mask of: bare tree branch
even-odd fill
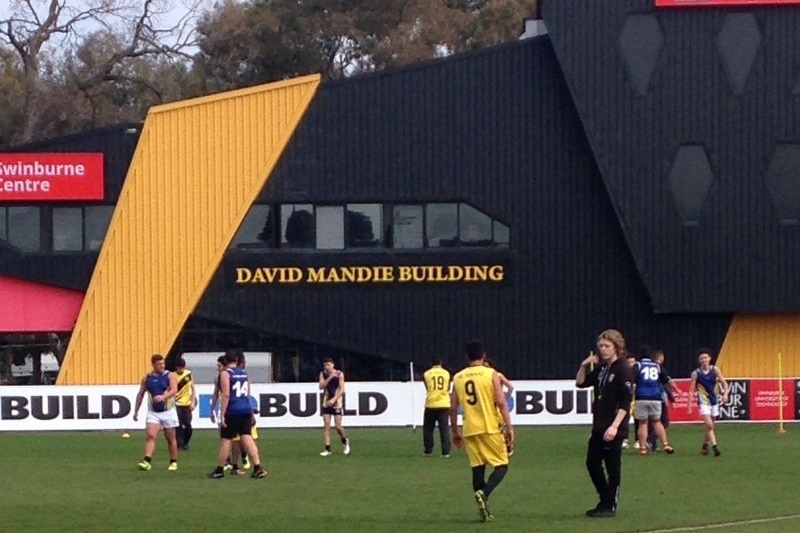
[[[120,44],[114,49],[96,50],[97,55],[74,86],[83,93],[99,84],[120,79],[118,70],[126,61],[147,56],[160,56],[168,58],[187,58],[191,55],[188,50],[196,44],[194,28],[190,26],[197,14],[201,0],[191,0],[188,5],[184,3],[186,12],[177,23],[162,24],[160,17],[168,14],[172,4],[166,0],[11,0],[11,15],[5,20],[0,20],[0,45],[4,41],[9,43],[20,59],[24,70],[25,89],[24,120],[20,141],[27,142],[33,138],[39,123],[43,80],[43,61],[78,49],[99,31],[120,37],[114,40]],[[72,47],[62,45],[67,42],[73,42]],[[92,32],[84,35],[85,31],[93,27]]]

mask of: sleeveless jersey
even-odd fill
[[[437,364],[425,372],[423,377],[425,382],[427,395],[426,396],[425,408],[432,408],[441,409],[450,407],[450,400],[449,391],[451,378],[449,372]]]
[[[697,392],[697,399],[698,405],[716,405],[720,402],[716,392],[717,374],[715,366],[711,365],[707,373],[704,373],[699,367],[695,370],[696,374]]]
[[[325,387],[324,392],[324,397],[323,401],[327,401],[333,398],[338,390],[340,386],[340,380],[338,376],[332,378]],[[323,370],[322,373],[324,379],[327,379],[331,374]]]
[[[454,389],[463,413],[463,436],[467,437],[480,434],[491,434],[500,433],[502,419],[495,403],[493,381],[494,369],[482,366],[469,366],[456,374],[453,379]]]
[[[177,392],[175,396],[176,405],[183,407],[191,407],[192,373],[190,370],[185,369],[182,373],[175,372],[177,380]]]
[[[636,370],[637,370],[636,377],[635,400],[643,400],[662,401],[662,388],[660,379],[662,372],[659,364],[647,358],[643,358],[637,365]]]
[[[226,369],[230,377],[230,394],[226,414],[237,415],[249,415],[252,411],[249,395],[249,383],[247,374],[242,368],[235,367]]]
[[[150,409],[155,412],[163,412],[171,409],[174,405],[174,398],[159,402],[154,402],[153,398],[158,395],[163,395],[169,388],[169,371],[165,371],[160,374],[149,373],[146,377],[145,384],[150,397]]]

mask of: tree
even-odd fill
[[[24,82],[21,66],[15,55],[13,50],[0,45],[0,107],[3,111],[0,115],[0,146],[8,145],[12,143],[14,137],[13,133],[18,125],[22,123],[22,106],[17,104],[22,103],[24,96]]]
[[[164,0],[12,0],[10,17],[0,21],[0,40],[5,41],[17,58],[23,81],[22,124],[13,141],[26,142],[42,136],[39,132],[43,114],[47,107],[42,103],[49,88],[56,86],[67,87],[58,69],[59,63],[72,54],[81,60],[84,68],[72,70],[70,80],[73,88],[87,96],[103,83],[130,80],[124,68],[128,62],[136,58],[181,56],[194,42],[194,34],[186,18],[175,24],[164,24],[163,17],[170,5]],[[88,28],[93,28],[88,38],[83,38]]]

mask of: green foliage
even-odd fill
[[[525,18],[535,12],[536,0],[223,0],[198,18],[196,55],[186,58],[186,28],[161,27],[157,16],[167,4],[114,1],[72,3],[65,0],[56,0],[55,5],[62,7],[53,21],[42,15],[43,3],[19,3],[13,24],[0,24],[0,103],[6,111],[0,119],[0,147],[42,139],[116,123],[142,120],[151,105],[318,72],[328,80],[416,62],[517,39]],[[82,20],[95,21],[93,26],[81,27]]]
[[[14,55],[13,51],[0,45],[0,107],[3,111],[0,115],[0,147],[12,143],[14,130],[23,120],[22,106],[18,104],[24,99],[24,75],[18,60]]]
[[[405,429],[350,429],[353,455],[342,457],[339,443],[334,441],[332,458],[320,458],[321,430],[262,430],[260,444],[269,476],[262,480],[229,477],[216,481],[204,477],[212,469],[217,441],[213,432],[196,432],[191,450],[180,455],[178,473],[168,473],[164,443],[160,438],[150,473],[137,470],[144,435],[135,431],[132,439],[121,439],[118,432],[2,434],[4,487],[0,531],[73,532],[212,531],[231,528],[244,531],[358,533],[406,531],[424,532],[519,531],[556,533],[637,531],[739,521],[795,514],[796,452],[800,444],[800,427],[790,426],[787,435],[777,436],[774,425],[724,425],[719,428],[722,457],[702,456],[698,453],[703,430],[697,425],[670,428],[677,454],[641,457],[633,450],[624,451],[621,503],[617,518],[593,522],[582,514],[597,502],[583,464],[588,429],[583,427],[519,428],[517,449],[508,476],[492,498],[493,524],[479,524],[472,496],[470,471],[463,451],[448,459],[422,457],[421,433]],[[795,531],[800,527],[800,517],[775,522],[724,527],[733,533]]]
[[[226,88],[282,79],[318,71],[329,79],[421,61],[516,39],[522,31],[523,20],[535,12],[536,0],[385,0],[379,3],[372,0],[252,0],[248,2],[227,1],[205,15],[198,25],[201,52],[197,59],[216,86]]]

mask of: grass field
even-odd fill
[[[792,532],[800,530],[800,514],[797,452],[800,448],[800,427],[789,426],[787,435],[777,435],[775,425],[724,425],[718,428],[722,457],[702,457],[698,452],[702,430],[697,426],[672,427],[671,433],[677,454],[640,457],[631,449],[623,457],[623,487],[618,517],[599,521],[586,518],[583,513],[597,501],[583,464],[588,429],[583,427],[518,428],[517,447],[508,477],[492,497],[493,523],[481,524],[472,497],[470,472],[463,452],[457,452],[449,459],[421,457],[421,433],[405,429],[351,429],[352,455],[344,458],[336,442],[334,457],[319,458],[321,430],[262,430],[261,448],[269,474],[263,481],[229,476],[222,480],[207,480],[205,474],[212,469],[218,440],[213,432],[196,432],[191,451],[181,454],[178,473],[166,472],[167,458],[163,440],[159,442],[152,472],[138,472],[143,435],[140,431],[123,440],[118,432],[0,434],[2,456],[0,514],[0,532],[197,532],[229,530],[247,532],[467,532],[488,530],[518,532],[634,532],[791,516],[770,522],[731,525],[716,529],[732,533]]]

